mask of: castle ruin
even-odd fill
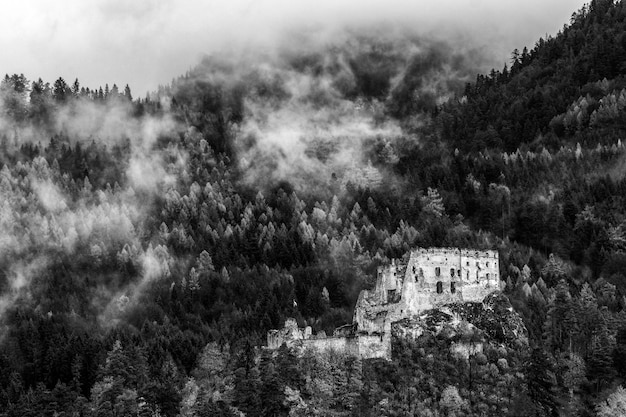
[[[288,319],[283,329],[269,331],[268,336],[268,347],[274,349],[286,343],[290,346],[306,348],[314,348],[320,351],[336,350],[364,358],[391,358],[391,330],[392,324],[404,319],[419,316],[420,312],[453,303],[472,302],[482,302],[487,295],[500,289],[499,262],[498,252],[491,250],[478,250],[451,248],[418,248],[410,252],[407,260],[392,260],[391,264],[378,269],[376,284],[374,290],[363,290],[360,294],[354,311],[353,324],[339,327],[330,338],[323,334],[313,335],[310,327],[299,329],[294,319]]]

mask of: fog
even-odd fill
[[[583,4],[581,0],[506,2],[494,0],[449,0],[430,2],[420,0],[360,1],[306,0],[231,0],[227,1],[191,0],[108,0],[51,2],[47,0],[32,0],[25,2],[12,2],[5,6],[0,17],[0,47],[3,52],[0,64],[1,73],[23,73],[31,80],[40,77],[51,82],[60,76],[71,82],[77,77],[83,86],[94,88],[105,84],[123,86],[128,82],[136,96],[142,96],[194,66],[202,55],[219,50],[232,50],[248,45],[272,44],[294,30],[331,30],[339,26],[362,25],[385,22],[390,25],[401,23],[448,40],[455,38],[488,52],[490,58],[483,63],[486,69],[493,65],[500,67],[509,57],[512,49],[532,46],[539,37],[556,33]]]
[[[23,73],[31,80],[41,77],[51,83],[61,75],[70,84],[76,76],[85,88],[130,84],[136,97],[190,70],[205,56],[211,56],[187,80],[200,79],[227,85],[247,84],[243,122],[232,130],[243,182],[262,188],[287,180],[299,191],[316,192],[312,177],[321,182],[321,189],[336,178],[374,188],[391,181],[384,165],[397,162],[397,141],[418,142],[395,120],[382,116],[378,105],[390,104],[390,110],[414,114],[418,124],[422,103],[442,103],[479,71],[505,64],[514,48],[533,44],[540,36],[556,32],[583,3],[561,0],[546,5],[535,0],[515,5],[490,0],[425,2],[393,0],[381,5],[373,1],[248,1],[213,2],[196,0],[132,1],[113,0],[52,2],[37,0],[14,3],[0,17],[1,69],[6,73]],[[6,269],[10,288],[0,299],[0,317],[30,285],[31,279],[51,261],[44,256],[26,257],[33,247],[70,256],[88,249],[95,266],[104,254],[135,260],[144,272],[129,285],[104,289],[97,304],[105,319],[116,312],[122,296],[131,303],[149,281],[169,276],[169,255],[164,247],[141,246],[140,237],[152,196],[162,195],[185,170],[187,155],[173,146],[163,151],[153,147],[158,137],[184,131],[167,111],[160,117],[131,118],[127,102],[114,101],[102,106],[82,99],[78,106],[58,106],[48,131],[41,131],[29,124],[17,130],[9,121],[0,119],[0,132],[14,132],[19,142],[44,140],[52,133],[63,133],[70,141],[95,139],[110,145],[125,138],[130,140],[130,157],[124,173],[128,184],[111,195],[101,192],[97,201],[79,196],[73,199],[53,176],[43,157],[35,160],[28,181],[21,183],[4,170],[6,194],[0,203],[0,255],[7,259],[21,259]],[[358,69],[384,75],[385,90],[365,104],[355,94]],[[393,98],[395,88],[405,82],[416,100]],[[416,109],[393,109],[393,103],[418,102]],[[374,145],[381,147],[378,164],[371,164]],[[33,213],[23,213],[23,201],[32,201]],[[383,59],[367,58],[375,48]],[[419,82],[415,82],[404,74],[419,75]]]

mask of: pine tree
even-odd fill
[[[52,95],[55,101],[62,103],[66,101],[68,97],[71,93],[71,89],[70,88],[62,77],[56,80],[53,87],[53,91]]]
[[[284,405],[285,398],[283,386],[280,382],[279,377],[274,364],[269,350],[264,350],[261,355],[261,359],[259,367],[259,371],[261,378],[261,384],[259,392],[261,400],[261,416],[266,417],[273,417],[285,415],[287,411]]]
[[[603,323],[599,328],[597,340],[592,346],[592,351],[587,363],[587,374],[589,381],[595,384],[596,392],[599,392],[603,386],[609,383],[615,377],[615,369],[613,366],[613,345],[609,337],[606,325]]]
[[[558,411],[554,389],[555,383],[554,376],[551,365],[546,354],[541,347],[533,348],[530,359],[526,367],[526,373],[528,392],[529,396],[535,405],[536,416],[543,416],[558,417]]]
[[[234,382],[234,405],[240,410],[247,414],[246,415],[254,417],[259,415],[261,401],[259,395],[259,388],[260,382],[259,373],[255,363],[255,355],[253,346],[248,339],[244,345],[237,358]]]
[[[291,388],[301,390],[304,383],[304,380],[300,368],[297,357],[293,349],[288,347],[284,343],[278,350],[276,361],[278,370],[282,384],[291,387]]]
[[[616,345],[613,354],[613,361],[616,369],[622,379],[626,379],[626,327],[622,327],[617,334],[616,341]]]
[[[566,328],[568,315],[571,308],[571,297],[567,283],[562,279],[557,286],[555,298],[549,303],[546,321],[544,329],[544,337],[551,348],[561,350],[566,342],[568,337],[571,341],[571,329]]]
[[[78,97],[80,95],[81,91],[80,83],[79,82],[77,78],[76,78],[72,86],[72,92],[74,97]]]
[[[124,96],[128,101],[132,101],[133,100],[131,92],[131,90],[128,84],[127,83],[124,89]]]
[[[208,252],[205,250],[203,250],[198,257],[196,261],[197,268],[198,274],[206,274],[215,270],[212,259]]]

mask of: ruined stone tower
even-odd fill
[[[418,315],[422,311],[457,302],[480,302],[490,293],[499,289],[499,259],[497,251],[483,251],[453,248],[417,248],[410,253],[408,262],[393,261],[390,265],[379,268],[375,289],[362,291],[356,304],[353,319],[358,334],[381,334],[385,338],[390,337],[391,323]]]
[[[347,334],[343,331],[328,338],[314,337],[308,332],[299,332],[297,337],[281,337],[286,335],[294,334],[293,323],[289,321],[290,327],[282,331],[271,331],[268,335],[268,345],[275,348],[284,342],[291,343],[295,342],[304,347],[310,346],[322,350],[339,348],[364,358],[373,357],[391,357],[391,329],[392,323],[417,316],[423,311],[458,302],[480,302],[489,294],[500,289],[499,262],[498,252],[490,250],[483,251],[453,248],[418,248],[411,251],[407,261],[393,260],[389,266],[379,267],[375,289],[361,291],[355,308],[351,333]]]

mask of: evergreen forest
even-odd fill
[[[411,28],[347,30],[331,40],[299,35],[272,50],[208,55],[187,72],[143,97],[134,97],[129,86],[86,87],[77,80],[30,80],[21,74],[6,75],[0,82],[0,416],[143,416],[431,416],[626,416],[626,1],[593,0],[575,13],[559,32],[513,52],[505,67],[481,73],[478,53],[432,37],[415,35]],[[359,291],[374,287],[377,269],[419,247],[454,247],[498,250],[504,310],[520,315],[528,340],[511,341],[497,331],[480,337],[489,341],[481,352],[464,359],[450,354],[445,335],[394,341],[392,361],[296,352],[285,345],[276,351],[264,350],[267,330],[281,328],[287,318],[330,336],[335,328],[351,322]]]

